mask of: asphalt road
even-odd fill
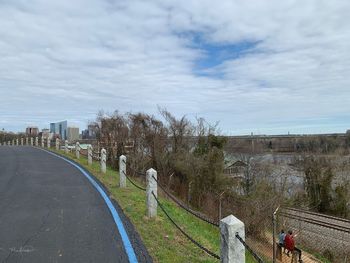
[[[102,262],[129,262],[129,258],[120,234],[110,211],[101,195],[83,174],[77,168],[65,161],[41,150],[25,146],[0,146],[0,262]],[[118,205],[114,203],[130,240],[138,262],[148,262],[152,261],[130,222],[121,211]]]

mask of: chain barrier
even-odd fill
[[[219,260],[220,260],[220,256],[211,251],[205,247],[195,240],[180,227],[168,214],[163,206],[155,195],[153,191],[152,190],[152,194],[159,206],[164,213],[167,217],[181,233],[187,237],[191,242],[211,256]]]
[[[256,261],[260,263],[264,263],[264,261],[250,248],[244,240],[240,237],[238,233],[236,233],[235,237],[236,235],[236,237],[243,245],[251,254],[256,260]]]
[[[137,188],[143,191],[147,191],[145,190],[147,189],[140,186],[135,183],[128,177],[124,171],[123,172],[125,176],[131,184],[135,186]]]
[[[182,208],[191,214],[205,222],[215,226],[218,227],[219,227],[219,225],[216,221],[215,223],[214,221],[204,217],[197,212],[186,206],[171,194],[162,186],[154,176],[152,176],[155,181],[156,181],[159,186],[163,191],[167,195],[177,204]]]
[[[133,168],[130,166],[128,168],[133,171],[133,172],[139,176],[145,176],[146,173],[144,172],[138,171]]]

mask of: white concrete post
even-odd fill
[[[75,146],[76,154],[76,158],[79,159],[80,159],[80,146],[79,142],[76,142],[76,148]]]
[[[232,215],[229,215],[220,221],[221,248],[221,263],[240,263],[245,262],[245,247],[236,236],[237,233],[245,241],[245,234],[244,223]]]
[[[13,138],[12,142],[12,146],[16,145],[15,144],[15,140]]]
[[[157,215],[157,207],[158,205],[156,200],[152,193],[152,191],[157,198],[157,183],[155,179],[157,179],[157,171],[152,168],[150,168],[146,173],[147,188],[146,189],[146,199],[147,211],[147,215],[149,218],[156,217]]]
[[[38,137],[35,137],[35,146],[38,147]]]
[[[92,146],[88,145],[87,149],[88,151],[88,165],[92,165]]]
[[[103,148],[102,147],[101,154],[101,160],[100,164],[101,166],[101,171],[102,173],[106,173],[106,150]]]
[[[27,136],[25,139],[25,145],[29,146],[27,145],[29,145],[29,141]]]
[[[51,141],[49,137],[47,139],[47,148],[50,149],[51,147]]]
[[[33,137],[32,138],[31,136],[30,141],[31,146],[33,146],[33,140],[34,142]]]
[[[65,153],[67,154],[69,151],[68,146],[68,142],[69,141],[65,140]]]
[[[60,148],[60,141],[57,137],[56,139],[56,150],[59,150]]]
[[[125,188],[126,186],[126,175],[125,177],[126,171],[126,157],[125,155],[121,155],[119,158],[119,172],[120,182],[119,184],[120,188]]]
[[[19,144],[19,139],[17,137],[16,142],[17,147]]]
[[[8,141],[8,145],[11,145],[11,141]]]
[[[43,136],[42,135],[41,142],[41,147],[44,148],[45,144],[45,140]]]
[[[25,145],[24,144],[24,140],[25,139],[21,138],[21,146]]]

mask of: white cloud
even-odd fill
[[[242,1],[223,0],[217,3],[210,1],[167,0],[147,1],[50,1],[38,0],[34,1],[0,1],[0,88],[3,94],[0,99],[1,122],[9,129],[23,129],[26,124],[37,122],[42,128],[52,121],[66,119],[82,124],[93,117],[97,109],[155,112],[157,104],[165,106],[177,114],[202,115],[212,121],[219,120],[223,131],[230,133],[243,133],[251,130],[270,133],[291,131],[306,132],[341,131],[345,129],[349,118],[350,92],[349,86],[350,52],[347,46],[350,40],[349,23],[350,2],[346,1],[258,1],[254,0]],[[211,50],[200,49],[193,44],[191,35],[201,34],[203,41],[211,45],[231,45],[253,41],[258,43],[249,52],[234,59],[229,59],[207,72],[218,72],[222,77],[201,76],[195,73],[198,61]]]

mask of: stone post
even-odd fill
[[[55,144],[56,150],[58,150],[60,149],[60,142],[59,138],[56,138],[56,146]]]
[[[102,147],[101,154],[101,161],[100,159],[101,171],[102,173],[106,173],[106,150],[103,148]]]
[[[27,136],[25,139],[25,145],[29,146],[27,145],[29,145],[29,141]]]
[[[47,139],[47,148],[50,149],[51,147],[51,141],[49,137]]]
[[[45,144],[45,139],[42,135],[41,142],[41,147],[44,148]]]
[[[125,155],[121,155],[119,158],[119,172],[120,182],[119,184],[120,188],[125,188],[126,186],[126,175],[125,177],[126,171],[126,157]]]
[[[157,215],[157,205],[158,205],[156,200],[152,193],[152,191],[157,198],[157,183],[155,179],[157,179],[157,171],[152,168],[150,168],[146,173],[146,180],[147,184],[146,193],[147,216],[150,218],[158,216]]]
[[[68,146],[68,142],[69,141],[65,140],[65,152],[67,155],[69,151]]]
[[[19,144],[19,139],[17,137],[16,142],[17,147]]]
[[[11,145],[11,141],[8,141],[8,145]]]
[[[38,137],[35,137],[35,146],[38,147]]]
[[[25,139],[21,138],[21,146],[25,145],[24,144],[24,140]]]
[[[33,141],[34,141],[32,136],[30,139],[31,146],[33,146]]]
[[[12,146],[16,145],[15,144],[15,140],[13,138],[12,142]]]
[[[92,146],[90,145],[89,144],[87,148],[88,152],[88,165],[92,165]]]
[[[221,263],[240,263],[245,262],[245,247],[236,236],[237,233],[245,241],[245,234],[244,223],[232,215],[229,215],[220,221],[221,248]]]
[[[80,159],[80,143],[78,142],[76,142],[76,147],[75,148],[76,154],[76,158],[79,159]]]

